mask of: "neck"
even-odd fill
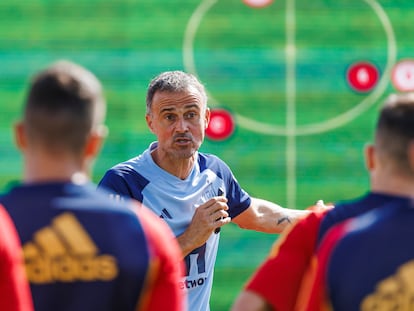
[[[373,192],[377,192],[386,194],[399,196],[410,197],[414,195],[414,178],[410,176],[402,175],[395,176],[395,175],[391,177],[389,176],[382,177],[378,176],[372,177],[371,175],[371,188]]]
[[[71,155],[61,154],[52,155],[43,153],[41,154],[34,152],[25,157],[24,182],[28,183],[47,182],[67,182],[72,181],[76,183],[83,183],[88,180],[88,175],[85,169],[85,165]]]
[[[178,178],[183,180],[187,178],[191,172],[193,168],[195,160],[195,154],[189,158],[172,158],[165,154],[161,156],[158,148],[152,151],[151,155],[154,161],[159,167]]]

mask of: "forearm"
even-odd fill
[[[191,239],[187,238],[187,236],[184,232],[182,235],[178,236],[177,237],[177,241],[180,247],[182,255],[182,258],[186,257],[189,254],[195,249],[200,246],[196,244]]]
[[[272,202],[265,200],[256,198],[252,198],[251,206],[244,212],[232,220],[242,228],[271,233],[276,233],[278,234],[282,232],[293,223],[309,214],[311,211],[290,209],[282,207]]]
[[[268,311],[272,310],[271,306],[268,305],[265,299],[253,292],[244,290],[246,291],[242,291],[235,301],[231,309],[231,311]]]
[[[303,210],[298,210],[285,208],[273,203],[266,201],[262,200],[258,200],[258,206],[259,204],[258,213],[259,213],[258,220],[258,224],[260,225],[263,232],[278,233],[283,232],[286,228],[290,226],[298,220],[304,217],[311,212]]]

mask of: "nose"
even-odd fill
[[[180,132],[184,132],[188,131],[188,123],[185,119],[184,117],[180,117],[180,119],[179,117],[176,123],[176,130]]]

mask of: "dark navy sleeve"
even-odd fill
[[[228,165],[222,160],[215,155],[207,154],[200,154],[199,159],[200,170],[208,169],[213,171],[217,176],[219,178],[223,180],[225,187],[225,191],[228,202],[229,209],[228,212],[230,217],[233,218],[241,213],[249,207],[251,203],[251,199],[249,195],[239,184]]]
[[[139,174],[129,166],[125,165],[117,165],[106,172],[97,187],[119,196],[124,197],[132,198],[142,202],[143,198],[142,192],[145,187],[149,181]]]
[[[229,215],[232,219],[247,209],[251,204],[251,199],[249,195],[241,188],[237,181],[233,178],[231,178],[228,188],[227,198],[228,200],[229,211]]]

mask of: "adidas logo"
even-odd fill
[[[30,282],[36,284],[46,284],[55,282],[96,281],[109,281],[115,278],[118,274],[118,269],[116,258],[110,255],[98,255],[99,251],[91,238],[73,214],[69,213],[63,213],[53,219],[50,226],[42,228],[33,234],[33,239],[23,245],[23,249],[27,275]]]
[[[161,212],[161,215],[159,217],[163,219],[167,218],[168,219],[173,219],[173,218],[170,213],[169,213],[167,209],[164,208]]]

